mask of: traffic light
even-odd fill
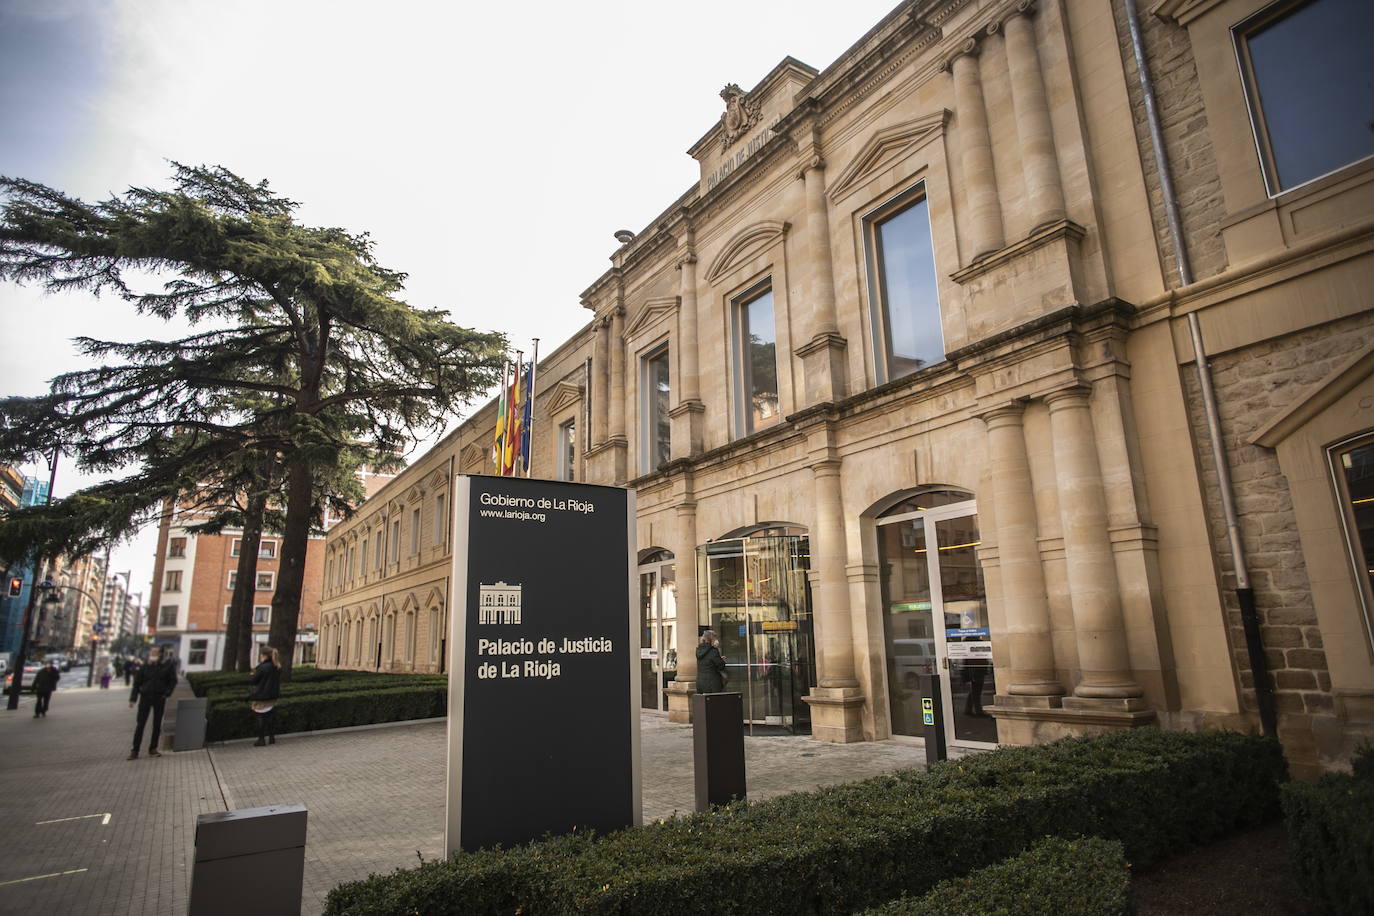
[[[17,597],[21,594],[23,582],[22,577],[11,577],[9,581],[9,589],[8,593],[10,597]]]

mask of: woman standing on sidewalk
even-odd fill
[[[267,744],[275,744],[275,739],[272,720],[276,702],[280,695],[280,663],[278,650],[265,644],[260,647],[259,654],[260,660],[252,675],[252,688],[249,699],[257,720],[258,738],[254,746],[263,746]]]

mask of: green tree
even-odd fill
[[[50,291],[76,289],[119,296],[143,313],[211,327],[176,340],[115,343],[81,339],[86,353],[123,362],[60,377],[45,397],[1,401],[0,455],[21,453],[57,441],[84,466],[100,468],[132,463],[143,469],[101,493],[66,502],[87,504],[44,542],[91,537],[93,520],[105,535],[139,512],[155,489],[184,488],[216,461],[243,451],[278,456],[283,489],[282,544],[270,639],[289,665],[294,648],[308,539],[324,513],[319,484],[361,449],[372,456],[398,455],[419,436],[437,431],[470,400],[496,383],[505,344],[503,336],[457,326],[444,311],[414,308],[400,298],[405,276],[377,264],[367,235],[303,225],[296,219],[297,204],[219,167],[175,166],[172,190],[137,188],[93,204],[23,179],[0,178],[0,279],[40,285]],[[153,290],[137,288],[148,274],[165,281]],[[22,513],[5,519],[0,527],[25,524]]]

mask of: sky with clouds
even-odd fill
[[[300,202],[303,222],[369,232],[382,265],[409,273],[405,297],[416,306],[446,308],[459,324],[505,332],[517,348],[538,336],[546,353],[589,319],[578,295],[608,268],[616,229],[640,230],[698,179],[697,165],[685,152],[721,115],[720,89],[731,81],[748,90],[788,54],[822,70],[893,8],[897,0],[628,2],[457,3],[411,0],[0,0],[0,174],[38,181],[86,199],[106,198],[131,186],[166,186],[170,161],[222,165]],[[39,394],[58,373],[89,365],[69,341],[78,334],[112,340],[167,338],[181,330],[134,314],[123,302],[2,285],[0,303],[8,344],[0,358],[0,394]],[[133,569],[134,591],[147,591],[153,567],[152,538],[146,534],[115,549],[114,569]],[[91,482],[68,463],[58,468],[57,497]]]

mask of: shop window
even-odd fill
[[[165,573],[164,591],[169,592],[179,592],[182,587],[182,570],[170,570]]]
[[[670,417],[669,349],[664,345],[641,361],[641,398],[640,417],[641,427],[640,444],[642,473],[650,473],[665,464],[670,458]]]
[[[557,469],[558,479],[566,481],[575,481],[576,443],[576,423],[574,419],[570,419],[558,426],[558,464]]]
[[[771,285],[766,284],[752,290],[735,302],[733,311],[736,349],[735,360],[736,424],[741,436],[772,426],[780,420],[780,406],[777,378],[776,349],[776,333],[774,319],[774,299]]]
[[[1374,435],[1366,435],[1354,440],[1338,444],[1330,448],[1331,465],[1342,509],[1342,526],[1350,559],[1355,573],[1358,595],[1363,612],[1366,635],[1374,646],[1374,563]]]
[[[161,628],[173,628],[177,626],[178,605],[164,605],[159,608],[158,625]]]
[[[186,549],[187,538],[183,537],[169,537],[168,558],[184,558]]]
[[[1371,127],[1371,114],[1374,110],[1374,73],[1369,64],[1369,36],[1374,34],[1374,5],[1367,0],[1315,0],[1276,3],[1234,27],[1233,34],[1259,155],[1271,197],[1374,154],[1374,131]]]
[[[189,644],[188,665],[202,665],[206,664],[208,652],[208,639],[192,639]]]
[[[871,309],[878,383],[905,376],[944,359],[944,351],[927,200],[918,188],[891,201],[865,219],[865,233],[870,275]]]

